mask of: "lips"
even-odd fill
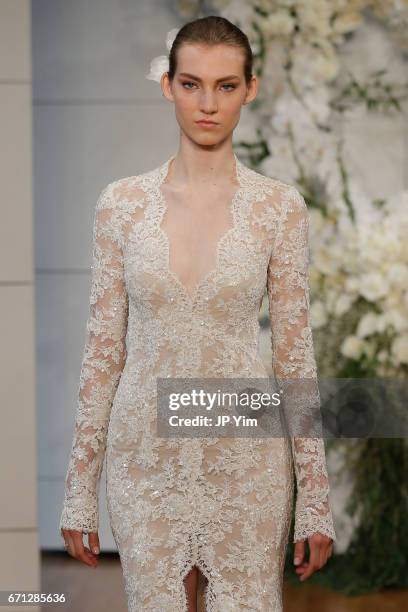
[[[203,120],[200,120],[195,122],[198,123],[206,125],[216,125],[216,122]]]

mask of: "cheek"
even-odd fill
[[[239,113],[243,103],[243,99],[241,95],[237,92],[235,95],[233,94],[229,96],[226,96],[223,101],[224,102],[223,107],[228,108],[229,112],[234,113]]]
[[[231,96],[230,98],[224,99],[222,103],[219,108],[225,120],[230,123],[233,123],[239,118],[242,106],[242,102],[240,98]]]
[[[180,95],[175,99],[177,110],[181,113],[187,113],[193,109],[197,108],[197,99],[192,96]]]

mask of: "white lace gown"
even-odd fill
[[[236,188],[230,200],[202,228],[194,259],[188,256],[185,237],[188,230],[166,194],[166,179],[173,156],[154,170],[114,181],[104,188],[97,202],[94,220],[92,277],[89,318],[80,379],[78,405],[60,526],[89,532],[98,530],[98,491],[105,454],[108,511],[123,570],[129,612],[186,612],[187,602],[183,579],[195,564],[208,580],[204,595],[206,612],[281,612],[283,573],[296,477],[297,487],[294,542],[318,531],[336,539],[329,502],[329,486],[322,438],[177,438],[159,438],[156,434],[156,377],[236,377],[269,376],[259,354],[259,309],[266,289],[269,301],[274,372],[277,378],[315,378],[316,370],[309,316],[308,271],[308,213],[303,197],[295,187],[247,168],[234,153]]]

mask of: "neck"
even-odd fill
[[[223,185],[236,183],[236,173],[234,153],[231,146],[222,148],[210,150],[197,147],[187,149],[181,146],[170,164],[166,182],[171,182],[175,187],[180,186],[188,187],[200,185]]]

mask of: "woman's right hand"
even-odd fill
[[[92,567],[97,567],[98,563],[98,559],[97,559],[100,549],[98,532],[92,532],[88,534],[88,540],[89,548],[83,545],[83,532],[75,530],[65,529],[61,528],[61,534],[65,543],[65,547],[70,556]]]

